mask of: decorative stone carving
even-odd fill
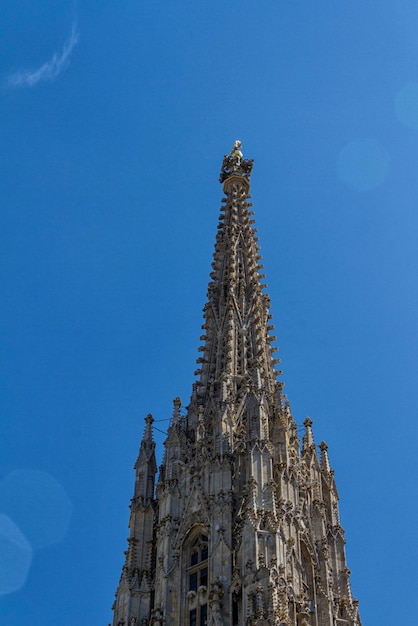
[[[211,608],[212,619],[212,623],[216,626],[223,626],[223,622],[221,609],[222,605],[221,600],[224,593],[222,585],[218,577],[216,577],[210,587],[209,600],[209,604]]]
[[[163,613],[160,606],[158,604],[153,610],[151,616],[151,623],[150,621],[151,626],[163,626],[164,622],[164,618]]]
[[[243,176],[249,180],[251,173],[254,161],[242,158],[242,152],[240,151],[241,145],[241,141],[236,141],[231,151],[230,155],[225,155],[222,165],[220,177],[220,182],[222,183],[234,174],[241,176]]]

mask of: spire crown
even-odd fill
[[[239,176],[244,178],[249,181],[254,161],[253,159],[243,159],[243,154],[241,150],[242,144],[240,140],[236,140],[229,155],[224,155],[220,176],[220,182],[223,183],[229,178],[233,176]]]

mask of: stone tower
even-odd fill
[[[338,496],[325,442],[316,451],[310,418],[305,419],[302,443],[278,377],[268,297],[264,292],[263,273],[249,196],[252,161],[243,158],[238,141],[224,159],[220,179],[224,190],[202,329],[198,376],[184,417],[179,397],[174,400],[174,408],[157,485],[151,414],[146,417],[145,432],[135,466],[136,479],[130,514],[128,547],[114,606],[113,626],[361,626],[357,601],[352,598],[344,548],[345,540],[338,513]]]

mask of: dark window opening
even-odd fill
[[[192,591],[198,594],[199,597],[192,601],[193,608],[189,611],[189,622],[188,626],[207,626],[208,617],[207,598],[208,576],[208,536],[200,534],[195,537],[190,546],[189,551],[187,574],[188,578],[188,592]]]
[[[199,573],[195,572],[189,575],[189,590],[193,591],[197,591],[198,586],[197,581],[198,583],[198,574]]]
[[[237,626],[238,624],[238,605],[236,600],[234,599],[233,598],[232,607],[232,622],[233,626]]]
[[[197,611],[196,609],[192,609],[194,610],[190,611],[190,616],[189,623],[190,621],[190,626],[197,626]]]
[[[208,578],[208,572],[207,568],[202,568],[204,569],[200,570],[200,585],[206,586],[207,588]]]

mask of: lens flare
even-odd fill
[[[418,82],[409,82],[397,93],[395,100],[395,109],[396,115],[399,121],[406,126],[413,129],[418,130]]]
[[[0,482],[0,495],[1,511],[17,524],[24,534],[33,549],[40,548],[60,542],[67,532],[70,522],[72,510],[72,504],[64,489],[54,477],[45,472],[34,470],[15,470]]]
[[[377,187],[383,183],[387,175],[389,167],[389,157],[386,151],[377,141],[371,140],[357,140],[349,143],[342,149],[337,159],[337,171],[339,179],[349,186],[361,191],[367,191]]]
[[[30,566],[32,558],[32,551],[31,547],[23,534],[13,521],[6,515],[0,514],[0,594],[2,595],[11,593],[18,590],[24,585]]]

